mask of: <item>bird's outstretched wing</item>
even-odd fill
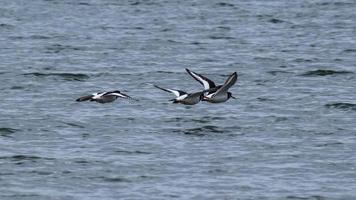
[[[225,82],[223,86],[222,84],[222,87],[221,87],[215,92],[213,96],[218,96],[219,94],[226,93],[230,87],[234,85],[236,83],[237,79],[238,76],[236,72],[232,73],[234,74],[231,74]]]
[[[188,94],[186,92],[179,90],[168,89],[160,87],[156,85],[153,86],[164,91],[172,93],[177,97],[179,97],[183,95]]]
[[[206,77],[202,75],[192,71],[186,68],[187,73],[190,75],[196,80],[203,85],[205,90],[212,88],[215,88],[216,86],[214,82]]]
[[[117,90],[115,91],[106,92],[104,95],[105,96],[115,96],[120,98],[124,98],[126,99],[138,101],[137,99],[133,98],[132,97]]]

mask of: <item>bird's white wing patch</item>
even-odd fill
[[[172,93],[177,97],[182,96],[180,95],[187,94],[183,91],[170,89],[166,89],[158,86],[156,85],[153,86],[164,91]]]
[[[93,95],[92,99],[100,99],[101,97],[104,93],[102,92],[98,93],[94,93],[91,95]]]
[[[182,100],[186,98],[187,96],[188,98],[188,94],[183,94],[185,95],[182,95],[176,98],[176,100]]]
[[[180,95],[179,91],[170,89],[165,89],[167,90],[175,95],[175,96],[180,97]]]
[[[108,95],[112,95],[124,98],[128,98],[128,96],[126,96],[120,93],[111,93]]]
[[[191,74],[192,75],[200,82],[203,84],[204,88],[205,89],[209,89],[210,87],[209,83],[207,82],[209,81],[204,80],[202,77],[195,73],[191,71],[189,71]]]

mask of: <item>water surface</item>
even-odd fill
[[[356,145],[355,141],[356,75],[355,2],[351,0],[339,1],[222,1],[218,0],[208,1],[138,1],[92,0],[88,1],[50,0],[2,0],[0,4],[0,100],[0,199],[94,199],[289,199],[293,200],[356,199]],[[155,83],[163,87],[197,91],[203,87],[185,72],[184,67],[205,75],[218,83],[223,83],[230,73],[237,71],[239,75],[237,83],[230,91],[239,98],[222,104],[201,103],[194,106],[175,105],[167,101],[173,97],[151,86]],[[118,101],[108,104],[74,102],[79,96],[94,92],[117,89],[141,100],[137,102]]]

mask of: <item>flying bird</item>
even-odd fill
[[[229,88],[233,86],[236,82],[238,76],[236,72],[230,75],[223,85],[220,85],[216,86],[216,85],[213,81],[206,77],[202,75],[192,71],[186,68],[186,71],[196,80],[204,86],[204,89],[210,91],[204,93],[204,97],[202,101],[207,101],[211,103],[221,103],[226,101],[231,98],[236,99],[232,94],[231,92],[228,92]]]
[[[94,93],[90,95],[84,96],[77,99],[76,100],[77,102],[88,101],[95,101],[99,103],[109,103],[114,101],[118,98],[120,98],[131,99],[136,100],[131,97],[123,93],[118,90],[114,90],[116,91],[102,92]]]
[[[174,102],[172,103],[179,103],[187,105],[193,105],[199,103],[204,97],[204,91],[192,93],[188,93],[180,90],[176,90],[163,88],[156,85],[153,85],[157,88],[167,92],[173,93],[176,97],[177,98],[173,99],[169,100]]]

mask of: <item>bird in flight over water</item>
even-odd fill
[[[209,90],[209,92],[206,92],[204,95],[203,101],[207,101],[211,103],[221,103],[226,101],[231,98],[236,99],[232,94],[231,92],[228,92],[229,88],[233,86],[236,82],[238,76],[236,72],[230,75],[223,85],[220,85],[216,86],[216,85],[213,81],[206,77],[202,75],[192,71],[186,68],[186,71],[196,80],[203,85],[205,90]]]
[[[192,93],[188,93],[180,90],[176,90],[163,88],[156,85],[153,85],[157,88],[167,92],[173,93],[176,97],[177,98],[173,99],[169,100],[174,102],[172,103],[179,103],[187,105],[193,105],[199,103],[204,97],[204,91]]]
[[[77,102],[88,101],[94,101],[100,103],[109,103],[114,101],[118,98],[120,98],[131,99],[136,100],[131,97],[123,93],[118,90],[114,90],[116,91],[103,92],[93,93],[94,94],[84,96],[77,99],[76,100]]]

